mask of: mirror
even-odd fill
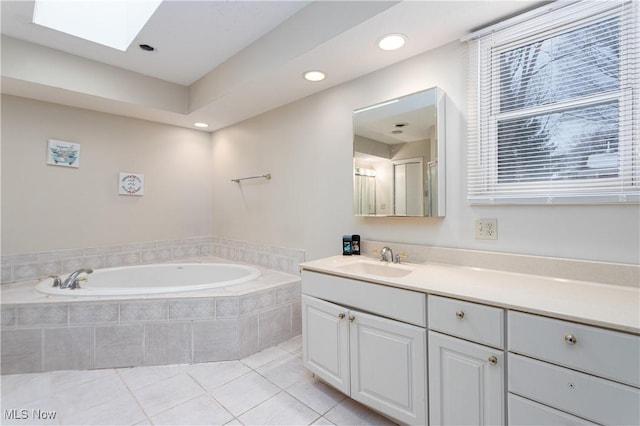
[[[421,216],[436,217],[445,215],[445,163],[444,110],[445,96],[441,89],[435,87],[430,89],[355,110],[353,115],[354,141],[354,214],[358,216]]]

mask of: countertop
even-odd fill
[[[335,256],[307,262],[300,264],[302,270],[312,271],[365,281],[378,284],[460,299],[494,306],[583,323],[636,334],[640,334],[640,288],[571,280],[477,268],[431,263],[386,264],[370,257]],[[342,268],[355,262],[374,262],[389,268],[397,268],[412,269],[408,275],[398,278],[360,273],[345,272]]]

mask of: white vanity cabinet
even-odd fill
[[[508,378],[509,423],[514,425],[529,424],[545,425],[556,424],[587,424],[636,425],[640,423],[640,336],[520,312],[510,311],[508,315],[508,355],[509,371]]]
[[[552,297],[547,294],[552,283],[549,278],[530,276],[512,285],[503,285],[516,277],[496,271],[465,270],[437,265],[386,265],[367,260],[333,257],[303,264],[302,276],[303,361],[305,366],[320,378],[353,398],[401,423],[427,425],[640,425],[640,332],[637,327],[637,291],[617,286],[596,286],[579,282],[563,282],[562,292]],[[604,297],[608,304],[604,306],[597,304]]]
[[[308,296],[302,294],[303,352],[303,360],[305,367],[312,371],[326,382],[345,394],[350,395],[349,324],[348,319],[349,310],[341,306]]]
[[[428,335],[429,377],[429,425],[496,425],[505,424],[505,369],[504,338],[504,313],[503,309],[438,296],[428,295],[429,329]]]
[[[402,423],[421,425],[426,424],[426,296],[421,293],[307,271],[302,271],[302,284],[303,364],[320,378],[358,401]]]

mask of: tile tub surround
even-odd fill
[[[394,425],[390,421],[321,382],[301,365],[302,339],[299,335],[282,343],[237,361],[214,362],[190,365],[148,366],[128,368],[76,371],[59,371],[31,374],[4,375],[0,377],[2,392],[2,425],[50,424],[73,425],[197,425],[247,424],[254,425]],[[27,410],[28,419],[9,419],[4,410]],[[37,420],[33,412],[55,413],[55,419]]]
[[[33,288],[37,281],[7,285],[2,288],[2,351],[1,356],[2,374],[25,373],[71,369],[90,369],[203,362],[239,359],[286,340],[301,332],[300,281],[299,276],[263,269],[259,279],[245,283],[201,292],[187,292],[179,294],[96,299],[49,296],[36,293]],[[201,261],[221,261],[221,259],[208,257]]]
[[[305,261],[305,251],[298,249],[286,248],[211,236],[202,236],[183,239],[133,243],[107,247],[63,250],[1,256],[1,283],[6,284],[35,279],[44,279],[50,274],[66,274],[83,267],[102,268],[181,261],[204,256],[216,256],[223,259],[245,263],[291,274],[299,274],[298,264]]]
[[[212,237],[212,250],[211,254],[229,260],[258,266],[295,275],[299,275],[299,264],[305,261],[305,251],[300,249],[288,248],[267,245],[245,241],[227,239],[218,237]]]

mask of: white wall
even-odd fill
[[[134,242],[162,240],[211,235],[211,143],[209,134],[197,131],[10,96],[2,96],[2,185],[2,254],[6,255],[75,248],[102,247]],[[80,143],[80,168],[59,167],[46,164],[47,139],[57,139]],[[145,174],[145,195],[141,197],[116,195],[119,171]]]
[[[219,236],[306,250],[308,259],[341,253],[341,235],[359,233],[365,239],[629,263],[638,263],[640,256],[640,207],[624,205],[592,206],[496,206],[472,207],[466,203],[466,47],[455,42],[396,65],[282,107],[212,134],[9,96],[2,96],[2,255],[71,248],[99,247],[131,242],[173,239],[213,234]],[[447,215],[444,219],[426,218],[355,218],[352,214],[352,109],[438,85],[447,93]],[[71,169],[46,165],[46,141],[53,138],[81,143],[81,168]],[[120,171],[144,173],[146,180],[145,197],[117,196],[117,176]],[[483,217],[498,218],[498,241],[482,241],[473,239],[473,219]],[[272,181],[256,180],[235,184],[229,179],[272,172]]]
[[[308,259],[340,253],[342,234],[360,233],[363,239],[606,261],[636,263],[640,260],[640,209],[638,205],[546,206],[493,206],[471,207],[466,202],[466,97],[467,51],[465,45],[454,42],[445,46],[214,133],[213,138],[213,230],[215,235],[307,250]],[[447,214],[445,218],[355,218],[352,214],[352,109],[439,85],[447,95],[446,157],[447,177]],[[495,241],[475,240],[473,236],[474,218],[497,218],[499,239]],[[255,175],[272,172],[272,181],[248,181],[240,185],[230,182],[232,178]]]

